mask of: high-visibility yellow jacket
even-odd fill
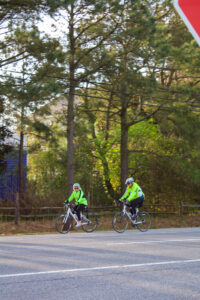
[[[139,185],[138,185],[135,181],[131,187],[128,186],[124,194],[119,200],[121,201],[125,199],[128,201],[131,201],[140,197],[144,198],[144,194],[142,190]]]
[[[73,200],[75,200],[75,205],[81,204],[88,205],[87,200],[82,189],[78,189],[80,190],[75,191],[74,190],[70,196],[67,201],[70,202]]]

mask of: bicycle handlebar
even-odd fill
[[[128,203],[126,199],[125,199],[121,201],[120,200],[116,200],[120,203],[127,204]]]
[[[68,208],[68,207],[72,208],[73,206],[73,204],[68,202],[63,204],[65,205],[64,206]]]

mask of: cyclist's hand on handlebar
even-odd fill
[[[129,200],[128,202],[126,199],[122,202],[127,205],[128,203],[129,205]]]
[[[117,201],[116,199],[116,204],[119,205],[123,203],[123,200],[122,202],[119,198]]]
[[[71,201],[67,203],[69,204],[68,205],[72,208],[74,207],[74,203],[75,202]]]

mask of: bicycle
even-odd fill
[[[136,216],[133,220],[133,216],[130,211],[130,206],[125,202],[123,202],[123,207],[122,211],[116,213],[113,218],[112,221],[112,225],[114,230],[119,233],[122,233],[127,230],[128,226],[128,221],[130,220],[133,227],[135,227],[139,230],[143,232],[146,232],[151,226],[151,217],[149,213],[145,211],[140,211],[137,207],[136,210]]]
[[[64,213],[58,215],[56,219],[56,230],[60,233],[65,234],[69,232],[73,227],[76,222],[77,224],[78,218],[74,209],[73,208],[72,204],[68,203],[66,203],[64,207]],[[92,212],[88,212],[88,208],[86,207],[85,213],[81,212],[81,218],[82,226],[81,224],[82,229],[86,232],[92,232],[97,229],[98,223],[97,216],[93,213]]]

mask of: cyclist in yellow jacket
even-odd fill
[[[80,227],[82,225],[81,222],[80,212],[85,210],[85,208],[88,204],[87,200],[82,189],[81,188],[79,183],[74,183],[73,187],[73,191],[69,198],[64,202],[66,203],[70,202],[74,200],[75,200],[75,205],[74,209],[78,217],[78,221],[76,225],[76,227]]]
[[[136,206],[139,207],[140,207],[144,204],[143,203],[145,196],[142,190],[139,185],[135,182],[133,177],[129,177],[131,178],[127,178],[125,183],[127,186],[126,190],[124,194],[119,200],[120,201],[126,200],[128,205],[131,207],[130,211],[133,215],[133,219],[135,218],[136,210]]]

